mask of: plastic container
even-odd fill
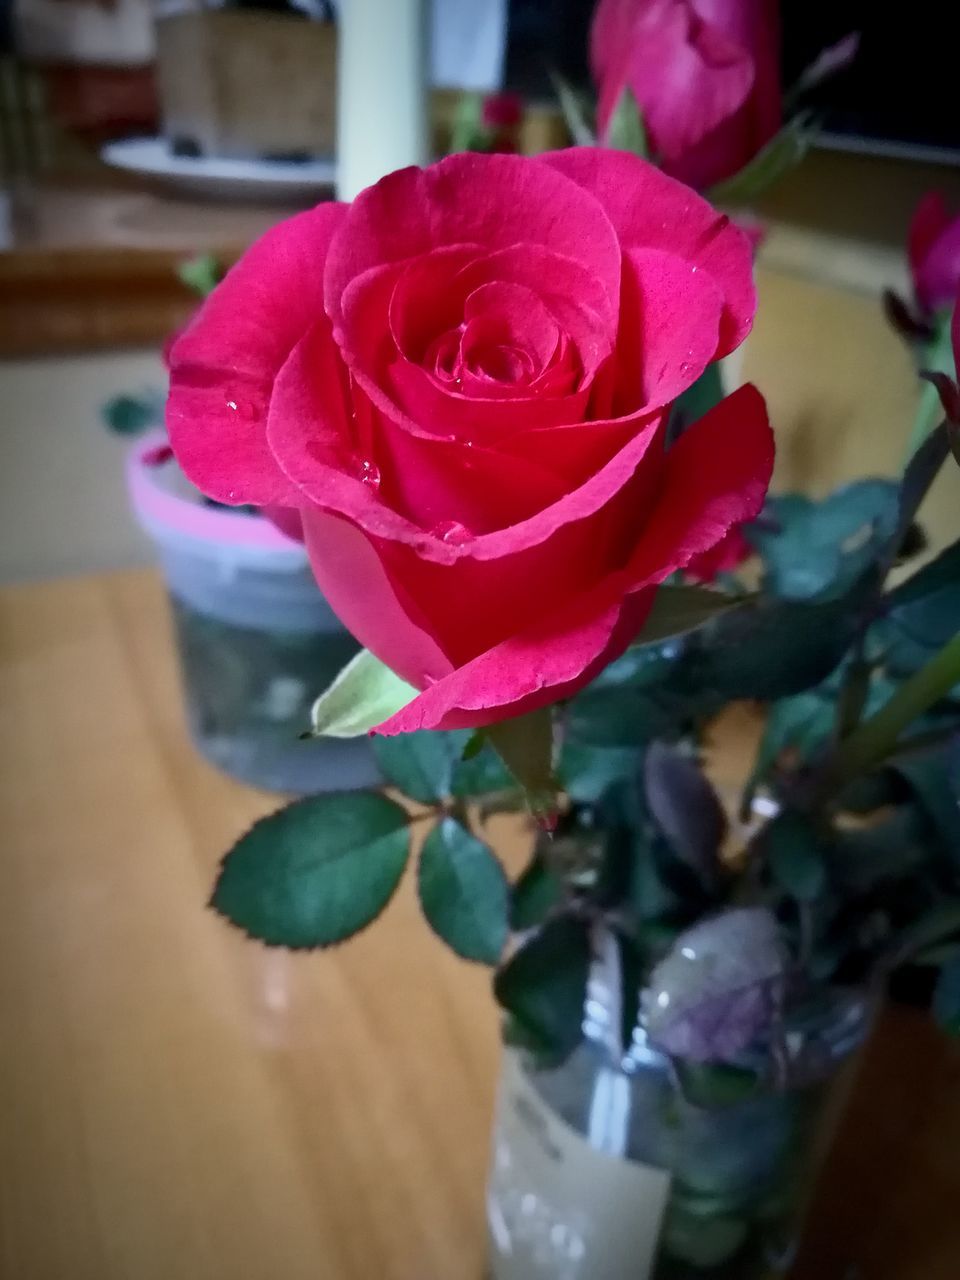
[[[314,583],[304,548],[256,513],[204,505],[177,467],[160,432],[140,439],[128,456],[127,479],[134,514],[157,547],[172,605],[188,724],[196,748],[210,762],[239,780],[270,790],[300,794],[375,785],[380,777],[368,741],[302,740],[298,736],[308,728],[311,703],[359,648],[339,621]]]

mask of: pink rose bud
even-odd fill
[[[750,244],[741,232],[690,189],[628,153],[585,147],[534,158],[466,153],[389,175],[348,204],[326,203],[273,227],[229,272],[173,346],[167,420],[171,441],[185,473],[202,491],[221,502],[296,510],[318,584],[355,637],[421,693],[378,731],[480,726],[539,708],[575,692],[627,647],[646,618],[658,585],[760,511],[771,474],[774,450],[763,399],[748,385],[721,402],[666,449],[671,405],[707,368],[743,342],[756,309]]]
[[[599,93],[597,126],[602,140],[625,87],[631,90],[640,108],[652,152],[665,171],[702,190],[739,172],[778,132],[782,119],[778,5],[775,0],[599,0],[591,31],[591,65]]]
[[[482,123],[492,129],[512,129],[520,124],[523,112],[523,102],[518,94],[511,92],[503,92],[487,96],[482,103]]]
[[[931,313],[953,304],[960,286],[960,214],[950,217],[943,195],[938,192],[929,192],[920,202],[912,218],[908,239],[908,256],[916,298],[923,311]]]

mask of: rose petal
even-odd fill
[[[695,382],[715,356],[723,304],[722,295],[710,274],[667,252],[650,249],[625,250],[621,320],[617,352],[620,369],[616,405],[622,414],[635,411],[648,412],[666,405]]]
[[[650,588],[722,539],[730,528],[754,517],[762,505],[773,465],[773,442],[762,397],[751,386],[744,386],[689,429],[667,456],[667,470],[659,486],[660,498],[625,571],[614,572],[578,600],[565,602],[553,615],[496,646],[429,687],[399,713],[378,727],[377,732],[391,734],[422,728],[472,728],[529,711],[577,691],[626,648],[653,602]]]
[[[451,664],[425,629],[404,610],[385,572],[375,544],[348,521],[314,507],[303,509],[303,533],[317,583],[347,629],[405,680],[417,687],[445,677],[452,671]]]
[[[597,148],[573,147],[539,157],[539,162],[563,172],[586,188],[601,202],[626,248],[659,248],[671,253],[710,274],[725,299],[716,355],[718,359],[736,348],[750,331],[756,306],[751,247],[746,237],[725,217],[687,187],[657,170],[654,166],[629,153]]]
[[[925,259],[936,241],[949,225],[950,218],[943,192],[930,190],[919,202],[912,216],[908,233],[908,255],[911,271],[915,277],[922,268]]]
[[[414,435],[402,430],[354,387],[352,397],[357,419],[352,421],[338,396],[329,394],[328,363],[339,358],[325,319],[297,346],[277,378],[268,421],[268,441],[281,468],[307,499],[360,525],[369,535],[402,542],[428,561],[449,565],[468,555],[477,560],[495,560],[543,542],[569,523],[584,520],[608,504],[633,476],[648,450],[655,447],[662,415],[643,418],[637,415],[621,424],[603,426],[603,440],[613,446],[626,433],[621,447],[584,481],[553,471],[548,450],[539,458],[518,453],[507,463],[498,451],[464,441]],[[479,533],[467,546],[444,541],[430,534],[431,524],[453,519]],[[373,485],[361,464],[368,460],[380,471],[380,485]],[[571,430],[568,453],[576,450],[583,426]],[[416,521],[404,511],[415,503],[422,520]],[[354,452],[343,442],[357,439]]]
[[[324,261],[330,241],[346,210],[342,204],[326,203],[277,225],[256,242],[224,278],[174,344],[169,355],[171,382],[167,408],[167,427],[174,450],[186,475],[207,495],[226,504],[289,504],[296,495],[267,448],[265,434],[267,411],[273,379],[299,338],[323,309],[321,289]]]
[[[941,233],[929,248],[915,275],[915,286],[919,301],[929,311],[936,311],[953,303],[960,281],[960,216],[958,216]]]
[[[424,729],[454,729],[471,728],[522,715],[571,695],[595,677],[608,663],[623,652],[646,618],[653,601],[653,590],[611,603],[605,584],[523,635],[514,636],[431,686],[392,717],[375,728],[376,733],[388,736]]]
[[[505,468],[501,455],[465,441],[420,436],[404,431],[369,401],[358,386],[340,395],[336,375],[340,358],[325,316],[299,342],[276,378],[267,429],[270,448],[284,474],[297,486],[301,505],[305,499],[352,519],[373,536],[397,539],[417,548],[419,553],[449,564],[461,554],[458,548],[440,541],[430,533],[437,524],[454,518],[476,534],[518,523],[540,508],[553,506],[569,488],[564,478],[533,458]]]
[[[659,502],[646,525],[628,572],[642,585],[665,562],[673,573],[722,540],[730,529],[756,517],[762,508],[773,470],[774,441],[763,396],[750,384],[743,385],[685,430],[667,454]]]
[[[425,170],[410,168],[390,174],[358,196],[349,207],[328,253],[323,288],[338,340],[342,314],[340,300],[351,281],[370,268],[423,255],[446,245],[478,244],[494,251],[518,243],[544,246],[579,263],[600,283],[609,305],[615,307],[619,295],[620,245],[603,210],[581,184],[553,171],[548,179],[535,159],[519,156],[464,153],[450,156]]]

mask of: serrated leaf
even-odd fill
[[[462,958],[492,965],[498,961],[506,942],[508,931],[508,886],[501,865],[488,846],[477,839],[454,819],[446,816],[431,830],[424,843],[418,866],[418,888],[422,910],[433,931]]]
[[[742,698],[772,700],[800,693],[820,683],[838,666],[860,626],[860,614],[876,594],[876,576],[870,570],[842,595],[824,601],[810,602],[764,598],[753,605],[724,614],[702,632],[695,633],[683,661],[683,677],[692,688],[711,691],[723,701]]]
[[[652,1041],[669,1054],[695,1062],[729,1061],[769,1030],[781,1000],[787,962],[775,917],[764,907],[732,909],[706,919],[678,936],[670,953],[655,967],[643,1000],[644,1023]]]
[[[952,1036],[960,1036],[960,955],[955,954],[942,965],[935,987],[932,1003],[932,1011],[939,1025]]]
[[[417,694],[417,690],[409,685],[367,650],[361,650],[337,676],[329,687],[314,702],[311,713],[312,735],[347,738],[363,736],[408,704]]]
[[[818,898],[825,889],[827,881],[825,862],[821,842],[815,829],[806,819],[797,814],[787,811],[774,818],[763,830],[761,846],[766,855],[773,878],[784,891],[799,901],[810,902]]]
[[[630,152],[645,159],[649,157],[649,142],[640,107],[629,85],[624,87],[608,123],[603,143],[607,147]]]
[[[547,915],[562,900],[562,887],[560,881],[549,869],[541,856],[535,855],[511,889],[510,925],[513,930],[522,932],[541,924]]]
[[[749,603],[753,597],[733,597],[705,587],[690,585],[665,585],[658,589],[650,612],[632,647],[654,644],[691,632],[719,615]]]
[[[767,145],[760,150],[748,164],[735,175],[710,189],[707,196],[711,203],[736,205],[750,202],[800,163],[810,146],[813,138],[813,115],[805,111],[793,117]]]
[[[581,1040],[584,1008],[591,953],[586,923],[564,915],[550,921],[518,949],[494,979],[494,992],[499,1003],[530,1037],[559,1057],[567,1057]]]
[[[372,746],[376,760],[386,780],[400,789],[405,795],[423,804],[431,804],[451,796],[453,775],[460,762],[464,748],[470,736],[469,730],[451,732],[424,730],[390,737],[374,736]]]
[[[695,762],[680,752],[660,742],[653,742],[646,752],[644,771],[645,794],[650,813],[676,857],[694,873],[703,888],[710,892],[716,888],[720,877],[719,850],[727,830],[726,816],[714,790]]]
[[[386,906],[401,879],[409,851],[408,815],[401,807],[379,793],[360,791],[324,794],[300,800],[256,823],[233,847],[223,860],[211,901],[213,908],[250,936],[271,945],[297,949],[323,947],[345,940],[373,921]]]
[[[763,521],[745,527],[745,536],[763,558],[765,587],[775,595],[792,600],[825,600],[846,591],[884,551],[897,530],[901,507],[899,485],[884,479],[863,479],[840,488],[819,503],[796,493],[768,500]]]

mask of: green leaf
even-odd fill
[[[943,552],[884,598],[890,609],[876,629],[886,648],[885,660],[888,670],[895,676],[904,677],[912,674],[926,663],[960,628],[960,540],[947,548]]]
[[[597,141],[590,117],[590,108],[584,96],[556,71],[552,69],[550,76],[555,89],[563,116],[573,142],[579,146],[595,146]]]
[[[483,122],[483,95],[476,91],[468,91],[460,94],[455,105],[453,116],[449,149],[451,153],[459,153],[475,149],[478,141],[483,137],[485,130]]]
[[[930,863],[929,842],[929,828],[921,812],[914,804],[899,804],[889,816],[866,827],[837,832],[832,842],[831,855],[831,878],[848,894],[869,893],[885,883],[914,879]]]
[[[948,750],[923,754],[894,761],[891,766],[908,783],[918,803],[940,835],[945,849],[951,853],[955,862],[960,863],[960,799],[958,795],[952,759]]]
[[[460,761],[455,765],[451,786],[452,795],[459,798],[481,797],[495,793],[516,793],[520,790],[518,784],[494,749],[483,738],[479,751],[471,755],[465,751]]]
[[[637,775],[642,763],[642,751],[632,746],[620,747],[595,746],[566,738],[562,749],[559,771],[564,790],[574,802],[588,803],[598,800],[612,783]]]
[[[800,163],[810,146],[814,136],[813,117],[808,111],[793,117],[769,143],[757,153],[747,165],[732,177],[710,189],[707,196],[711,203],[735,205],[749,203],[793,168]]]
[[[932,1011],[939,1025],[952,1036],[960,1036],[960,954],[955,954],[943,964],[938,977],[932,1001]]]
[[[121,436],[136,436],[148,428],[163,423],[163,404],[161,400],[147,396],[137,397],[126,395],[119,395],[106,402],[102,409],[103,419],[110,430]]]
[[[881,479],[864,479],[842,487],[820,503],[795,493],[768,500],[764,521],[745,527],[745,535],[764,560],[766,588],[777,596],[794,600],[830,599],[847,590],[882,553],[897,529],[900,511],[900,487],[894,482]]]
[[[762,842],[774,880],[788,894],[801,902],[811,902],[817,899],[825,889],[827,880],[821,840],[812,824],[799,814],[786,811],[777,816],[763,831]]]
[[[322,947],[343,941],[371,923],[387,905],[402,876],[409,850],[408,815],[400,806],[376,792],[329,793],[300,800],[256,823],[233,847],[224,858],[211,901],[213,908],[250,936],[270,945],[297,949]]]
[[[336,677],[331,685],[316,700],[311,710],[312,728],[311,736],[349,738],[362,736],[404,707],[417,695],[417,690],[405,682],[367,650],[361,650]]]
[[[453,818],[445,817],[429,833],[424,844],[418,867],[418,889],[423,912],[434,932],[462,958],[492,965],[498,961],[507,940],[508,898],[507,880],[500,864],[487,845],[478,840]]]
[[[178,266],[177,274],[182,283],[192,290],[202,298],[207,298],[225,274],[224,268],[213,254],[202,254],[185,261]]]
[[[766,778],[782,753],[788,749],[795,751],[802,760],[807,760],[818,745],[829,737],[833,725],[835,706],[833,700],[825,696],[821,687],[776,701],[769,710],[751,781],[752,788]]]
[[[553,770],[553,731],[551,707],[545,707],[524,715],[487,726],[486,731],[489,740],[509,772],[524,790],[533,813],[551,812],[555,809],[558,786]]]
[[[752,597],[734,597],[705,587],[692,585],[665,585],[658,589],[650,612],[633,645],[642,646],[656,643],[691,632],[717,616],[748,603]]]
[[[511,888],[510,926],[514,931],[522,932],[541,924],[547,915],[562,900],[562,887],[560,881],[549,869],[541,856],[537,853]]]
[[[638,102],[629,86],[625,86],[622,91],[608,123],[604,145],[611,148],[630,152],[643,158],[649,158],[649,146],[647,134]]]
[[[803,602],[765,598],[753,605],[723,615],[703,633],[696,633],[683,664],[683,677],[692,688],[709,690],[723,700],[746,698],[771,700],[800,693],[820,683],[839,664],[860,626],[859,612],[873,595],[876,580],[869,573],[841,597],[821,602]]]
[[[463,750],[470,736],[470,730],[450,732],[424,730],[390,737],[374,736],[372,744],[377,762],[387,781],[400,789],[404,794],[421,803],[432,804],[451,796],[454,772],[461,760]]]
[[[714,790],[694,760],[661,742],[653,742],[647,750],[644,771],[645,794],[650,813],[676,858],[694,873],[702,888],[712,893],[720,881],[721,865],[719,851],[727,830],[726,816]]]
[[[552,920],[518,949],[494,978],[494,992],[499,1003],[530,1037],[556,1055],[566,1057],[580,1042],[591,952],[586,923],[564,915]]]

